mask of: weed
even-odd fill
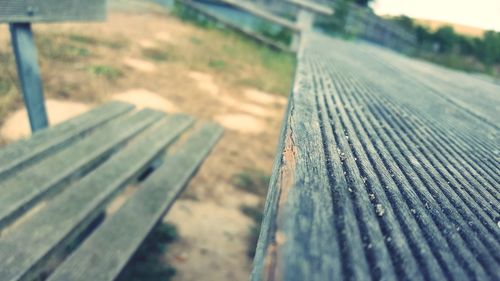
[[[54,40],[50,37],[43,37],[37,41],[38,49],[41,57],[62,62],[73,62],[86,57],[90,56],[90,51],[86,48],[75,45],[71,43],[63,42],[59,42]]]
[[[178,237],[176,226],[169,224],[162,223],[155,227],[145,240],[120,274],[116,280],[121,281],[143,281],[170,280],[175,274],[175,269],[162,261],[162,256],[166,250],[168,245],[179,238]]]
[[[260,171],[254,170],[244,170],[233,177],[233,183],[239,188],[247,192],[262,196],[266,196],[270,177],[269,176]]]
[[[257,244],[260,233],[261,223],[263,216],[262,211],[263,207],[262,203],[254,207],[246,205],[242,205],[240,208],[243,214],[244,214],[253,220],[253,223],[249,230],[248,241],[247,254],[249,258],[254,258]]]
[[[216,59],[210,59],[208,63],[208,66],[213,69],[216,70],[225,70],[227,67],[227,65],[225,61]]]
[[[257,33],[258,33],[274,41],[288,45],[291,43],[293,32],[285,28],[281,27],[277,27],[274,25],[265,22],[261,22],[257,27]]]
[[[123,72],[120,70],[111,66],[103,65],[94,65],[89,68],[89,72],[95,75],[103,77],[111,81],[123,76]]]
[[[91,44],[93,45],[98,43],[98,41],[96,38],[84,35],[78,34],[69,34],[68,37],[69,40],[80,43],[87,44]]]
[[[61,36],[66,36],[69,41],[71,41],[82,44],[89,45],[100,45],[113,49],[121,49],[127,46],[128,46],[128,42],[125,38],[119,37],[121,38],[114,38],[108,39],[110,38],[103,39],[105,38],[99,38],[86,35],[71,33],[72,34],[64,35],[66,34],[61,34]]]
[[[163,62],[169,60],[170,58],[169,54],[165,51],[159,49],[153,48],[147,48],[142,50],[142,55],[146,58],[153,61]]]

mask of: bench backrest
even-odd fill
[[[33,132],[48,126],[48,119],[45,107],[42,82],[40,76],[37,58],[37,53],[32,34],[31,23],[38,22],[86,21],[97,20],[104,20],[106,12],[106,0],[0,0],[0,23],[9,23],[13,49],[16,59],[17,70],[25,103],[30,121],[30,125]]]
[[[104,20],[106,13],[106,1],[104,0],[40,0],[36,1],[30,0],[0,0],[0,23],[31,22],[50,22],[73,21],[83,21]]]

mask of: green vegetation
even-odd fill
[[[217,75],[222,77],[225,82],[239,87],[243,86],[256,88],[263,91],[288,96],[292,82],[295,59],[294,54],[273,50],[256,42],[205,17],[179,4],[176,4],[173,14],[182,20],[202,28],[203,32],[195,34],[188,38],[193,48],[186,48],[176,49],[176,60],[197,70],[208,72],[217,72]],[[288,35],[279,35],[275,36],[285,37]]]
[[[153,230],[145,240],[120,274],[116,280],[119,281],[155,281],[160,280],[169,281],[175,274],[175,269],[164,262],[162,258],[163,255],[167,249],[169,244],[178,239],[178,235],[176,227],[174,225],[161,223],[153,229]]]
[[[129,43],[126,39],[121,37],[104,39],[86,35],[72,33],[66,36],[71,41],[82,44],[91,45],[98,45],[107,47],[113,49],[121,49],[129,45]]]
[[[170,56],[166,51],[155,48],[146,48],[142,50],[142,55],[146,58],[150,60],[158,62],[162,62],[166,61],[170,59]]]
[[[240,207],[241,212],[253,220],[253,224],[249,230],[248,241],[247,256],[252,259],[255,255],[258,239],[260,234],[261,224],[263,216],[262,212],[263,208],[262,203],[254,207],[245,205]]]
[[[483,72],[495,76],[500,77],[500,32],[487,31],[482,38],[471,37],[457,34],[453,28],[449,26],[444,26],[434,31],[424,26],[418,24],[412,19],[406,16],[392,17],[389,20],[416,36],[417,42],[416,50],[410,54],[420,58],[442,65],[452,68],[470,72]],[[352,4],[356,4],[360,6],[366,6],[371,1],[363,0],[341,0],[332,2],[335,9],[335,14],[331,17],[318,22],[319,26],[328,32],[346,37],[352,36],[345,31],[348,16],[351,11]]]
[[[286,46],[290,44],[292,40],[293,32],[285,28],[279,27],[277,27],[269,23],[263,22],[261,22],[256,31],[259,34],[274,41],[281,43]]]
[[[263,202],[267,192],[270,176],[260,171],[254,170],[244,170],[233,177],[233,184],[238,188],[242,190],[259,196],[261,200],[260,203],[255,206],[242,205],[240,208],[241,212],[252,219],[253,223],[249,230],[247,253],[248,257],[253,258],[254,256],[260,232],[261,223],[263,216],[262,212],[263,208]]]
[[[264,196],[267,194],[268,185],[270,180],[270,176],[260,171],[254,170],[245,170],[233,176],[233,184],[240,189],[253,194]]]
[[[17,77],[16,78],[15,66],[13,56],[9,53],[0,51],[0,126],[9,111],[13,110],[21,101],[21,97],[18,92],[16,85]],[[0,144],[3,142],[0,138]]]
[[[417,39],[417,49],[416,56],[453,68],[469,71],[476,71],[485,72],[494,75],[499,75],[500,73],[495,73],[494,66],[500,64],[500,32],[490,31],[485,32],[483,38],[475,38],[457,34],[451,26],[443,26],[433,32],[429,28],[416,24],[411,18],[404,16],[400,16],[390,19],[410,32],[415,34]]]
[[[112,81],[122,76],[123,75],[122,71],[118,69],[111,66],[105,65],[94,65],[89,68],[89,72],[97,76],[100,76]]]

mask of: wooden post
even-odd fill
[[[10,26],[11,39],[16,61],[17,69],[22,91],[23,97],[27,110],[32,131],[35,132],[48,126],[48,120],[44,102],[42,82],[40,77],[40,73],[37,60],[37,51],[33,40],[33,36],[30,23],[11,23]]]
[[[304,9],[300,9],[297,16],[296,25],[301,29],[300,33],[294,33],[291,44],[291,47],[293,51],[297,51],[300,45],[301,35],[301,33],[306,32],[312,30],[314,24],[314,20],[315,16],[314,13],[308,10]]]

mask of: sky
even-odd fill
[[[500,0],[375,0],[371,5],[377,15],[399,15],[403,14],[415,18],[430,19],[451,22],[491,30],[500,31]]]

